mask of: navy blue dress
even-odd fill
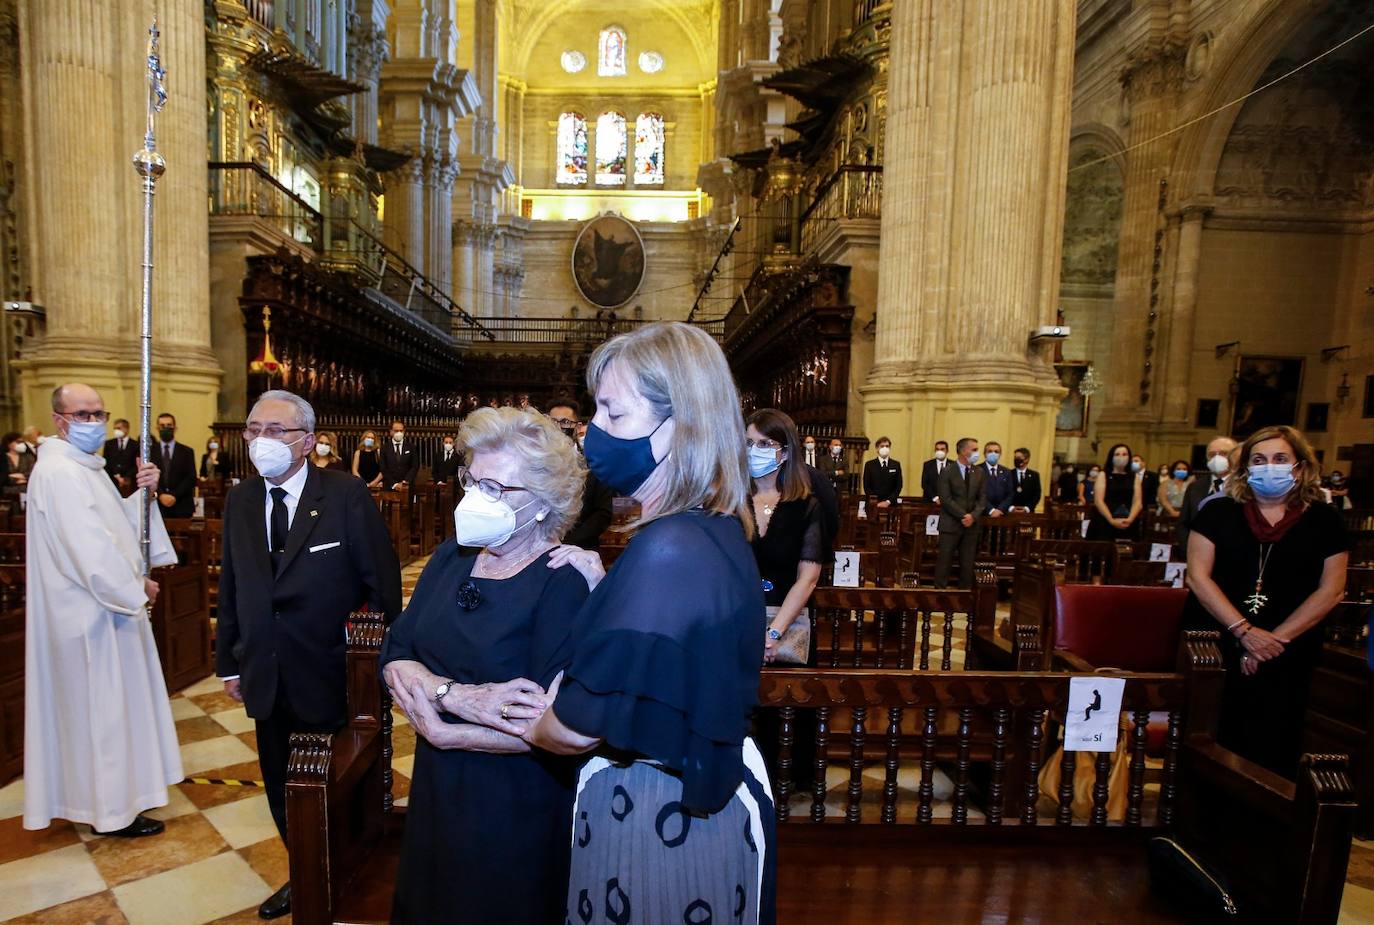
[[[557,758],[541,751],[505,755],[437,749],[418,737],[392,918],[395,923],[562,923],[570,848],[570,826],[578,759]],[[389,630],[381,661],[416,660],[437,674],[467,684],[502,682],[523,676],[546,688],[569,659],[572,621],[589,592],[584,578],[573,568],[548,569],[546,553],[510,579],[471,579],[482,597],[475,609],[465,610],[457,603],[460,586],[469,580],[477,556],[449,541],[439,548],[422,573],[409,605]]]

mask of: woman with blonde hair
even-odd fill
[[[588,593],[589,579],[578,572],[589,565],[558,543],[580,511],[585,469],[576,447],[541,413],[505,408],[473,411],[457,435],[471,463],[461,476],[466,491],[454,514],[456,536],[440,547],[423,570],[410,603],[389,630],[381,657],[387,687],[418,733],[392,922],[563,923],[575,763],[536,752],[520,737],[548,702],[545,691],[568,658],[573,619]]]
[[[332,432],[321,431],[316,434],[316,442],[310,457],[311,463],[319,468],[343,471],[348,469],[343,460],[338,454],[338,442],[336,434]]]
[[[351,470],[353,475],[363,480],[369,489],[382,488],[382,477],[380,453],[380,445],[375,431],[368,430],[363,432],[358,445],[353,454]]]
[[[1302,434],[1290,426],[1274,426],[1256,431],[1242,446],[1223,495],[1213,496],[1197,513],[1188,542],[1187,579],[1191,592],[1185,617],[1192,628],[1222,630],[1226,675],[1218,740],[1223,746],[1290,779],[1296,775],[1308,691],[1322,648],[1321,622],[1344,596],[1349,543],[1341,515],[1323,500],[1319,462]]]
[[[774,884],[773,809],[766,771],[747,729],[756,702],[764,639],[762,583],[748,542],[752,534],[743,424],[734,380],[720,348],[703,330],[679,323],[653,323],[607,341],[591,357],[587,379],[597,405],[584,445],[589,468],[604,483],[642,505],[636,534],[581,610],[571,660],[548,708],[525,736],[532,744],[560,755],[597,751],[581,770],[573,819],[573,853],[566,903],[571,921],[772,921]]]

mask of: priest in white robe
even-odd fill
[[[88,386],[73,383],[54,390],[52,404],[57,436],[44,442],[28,483],[25,742],[24,763],[24,828],[43,829],[56,817],[90,825],[99,834],[134,837],[162,832],[162,823],[140,814],[168,803],[167,788],[183,779],[179,747],[148,614],[158,586],[143,576],[138,523],[142,491],[123,500],[105,473],[98,451],[104,441],[107,416],[98,392]],[[155,504],[151,506],[152,565],[174,564],[177,559]],[[158,468],[140,463],[137,484],[157,486]]]

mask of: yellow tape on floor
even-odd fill
[[[265,786],[262,781],[254,780],[218,779],[207,778],[187,777],[181,782],[194,784],[257,787],[261,788]]]

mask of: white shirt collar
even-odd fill
[[[271,488],[281,487],[293,500],[297,500],[301,497],[309,472],[310,463],[307,459],[305,464],[300,467],[296,473],[279,486],[275,486],[269,482],[267,484],[268,498],[271,499]]]

